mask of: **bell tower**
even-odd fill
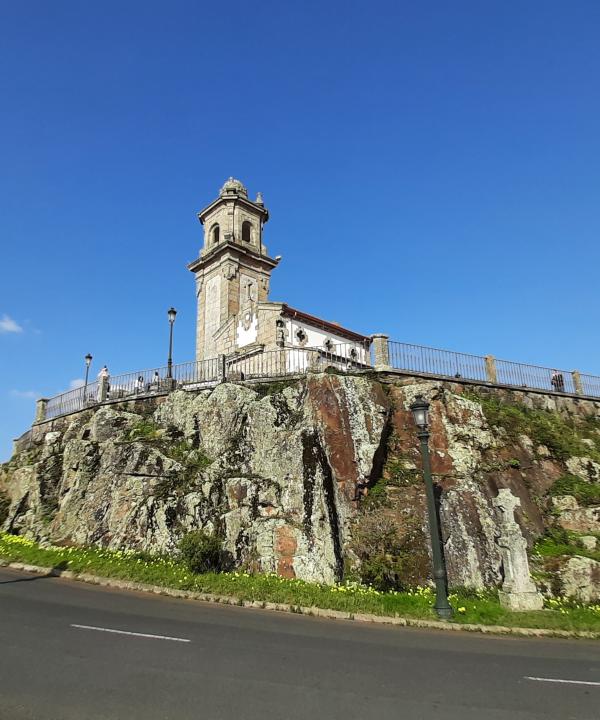
[[[263,227],[270,217],[259,192],[255,201],[249,201],[247,189],[240,181],[230,177],[220,190],[219,197],[197,215],[204,228],[204,244],[198,258],[187,266],[195,274],[197,299],[196,360],[202,360],[233,352],[236,346],[236,326],[239,318],[244,318],[244,325],[251,325],[256,322],[258,303],[267,301],[271,271],[277,266],[278,260],[269,257],[263,242]]]

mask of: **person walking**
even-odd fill
[[[562,373],[555,369],[553,369],[551,377],[551,384],[554,391],[559,392],[565,392],[564,377]]]

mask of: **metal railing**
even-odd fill
[[[104,402],[122,399],[132,400],[141,397],[164,393],[185,385],[198,386],[214,384],[222,378],[218,358],[183,363],[172,366],[172,378],[168,377],[167,367],[163,367],[138,371],[131,373],[109,376],[106,381],[95,381],[79,388],[62,393],[48,400],[45,407],[44,419],[49,419],[95,406]]]
[[[121,400],[129,400],[169,392],[180,387],[197,388],[208,387],[225,380],[232,381],[282,377],[322,371],[330,367],[345,372],[370,368],[369,354],[366,348],[356,348],[351,344],[337,344],[326,348],[283,348],[279,350],[263,352],[259,351],[245,355],[225,356],[199,361],[194,361],[173,365],[171,377],[168,377],[167,367],[163,367],[110,376],[104,381],[98,380],[79,388],[62,393],[46,401],[42,420],[46,420],[75,412],[107,402]]]
[[[389,355],[390,363],[393,368],[431,375],[459,378],[487,381],[485,358],[478,356],[392,341],[389,345]]]
[[[497,359],[491,356],[480,356],[391,341],[389,345],[389,361],[392,368],[409,373],[415,373],[437,377],[459,378],[505,386],[595,397],[600,397],[600,377],[587,374]]]
[[[600,376],[595,376],[587,374],[580,374],[581,388],[582,394],[594,397],[600,397]]]
[[[557,392],[576,393],[575,381],[571,373],[544,367],[502,360],[495,360],[496,376],[496,383],[525,388],[532,388]]]
[[[371,357],[369,348],[354,343],[332,344],[318,348],[284,348],[266,352],[259,350],[249,353],[181,363],[173,366],[171,378],[165,367],[112,376],[104,381],[94,381],[83,387],[71,390],[44,401],[45,405],[37,421],[50,419],[91,407],[108,401],[125,400],[168,392],[181,387],[195,388],[210,387],[225,380],[236,381],[301,375],[308,372],[320,372],[330,368],[342,372],[364,371],[372,368],[375,363]],[[531,389],[600,398],[600,376],[566,371],[496,359],[491,356],[480,356],[391,341],[387,344],[387,354],[391,367],[402,372],[453,379],[463,379],[525,389]]]
[[[327,347],[319,348],[283,348],[279,350],[263,352],[259,351],[246,355],[228,357],[225,361],[225,378],[232,380],[238,379],[243,380],[265,377],[276,377],[296,375],[308,372],[319,372],[331,368],[344,372],[348,372],[367,369],[371,367],[368,349],[357,347],[349,342],[348,344],[333,344]]]

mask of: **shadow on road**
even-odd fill
[[[52,568],[48,573],[41,575],[37,575],[29,577],[17,578],[16,579],[0,581],[0,585],[7,584],[36,581],[37,580],[60,576],[61,572],[67,568],[67,562],[61,562]]]

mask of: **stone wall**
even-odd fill
[[[3,529],[54,542],[172,552],[184,533],[200,527],[219,533],[238,566],[328,583],[351,576],[398,586],[427,582],[430,568],[428,531],[417,441],[409,406],[419,393],[431,401],[432,467],[439,490],[439,509],[450,584],[479,587],[499,585],[502,575],[493,502],[500,488],[509,488],[521,501],[515,517],[526,539],[535,580],[545,590],[592,599],[599,594],[597,538],[600,533],[600,404],[591,401],[518,391],[373,373],[366,375],[309,374],[305,379],[266,384],[223,383],[210,391],[172,393],[166,397],[111,404],[37,425],[16,442],[14,457],[0,469],[0,491],[10,501]]]

